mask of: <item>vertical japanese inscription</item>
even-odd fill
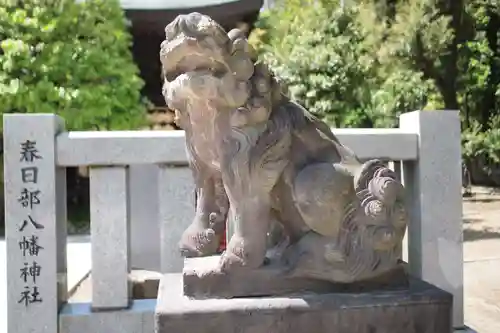
[[[24,261],[19,269],[20,273],[19,278],[24,282],[24,289],[20,291],[18,303],[27,307],[43,302],[43,292],[37,284],[37,280],[43,273],[43,268],[37,263],[36,258],[44,249],[42,245],[39,241],[39,233],[43,232],[44,226],[37,221],[34,208],[41,203],[42,197],[42,192],[38,188],[39,172],[37,161],[43,158],[36,146],[36,141],[26,140],[20,144],[20,168],[19,175],[22,184],[17,201],[26,212],[25,218],[18,222],[18,230],[20,234],[19,249],[21,251]]]
[[[66,188],[65,169],[57,165],[56,152],[57,135],[65,129],[61,118],[51,114],[7,114],[3,116],[4,142],[4,161],[5,205],[7,264],[7,323],[0,321],[0,332],[19,333],[58,333],[58,311],[67,298],[66,251]]]

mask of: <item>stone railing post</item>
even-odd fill
[[[161,271],[160,258],[160,224],[158,220],[159,212],[158,189],[159,186],[158,181],[159,173],[157,165],[151,164],[136,164],[129,167],[130,179],[130,195],[131,251],[131,265],[132,269],[143,269],[157,271]]]
[[[159,174],[158,189],[160,232],[161,236],[161,271],[164,273],[175,273],[182,272],[184,262],[178,247],[180,236],[192,221],[195,214],[194,201],[194,182],[192,176],[191,170],[185,166],[180,166],[164,164],[159,166]]]
[[[459,115],[458,111],[417,111],[400,115],[400,128],[411,133],[417,133],[418,137],[419,155],[417,161],[403,161],[403,177],[408,197],[408,201],[411,205],[410,210],[410,222],[408,228],[408,258],[411,274],[431,283],[453,294],[454,298],[453,315],[455,329],[463,327],[463,245],[462,222],[461,173],[461,135]]]
[[[109,166],[105,167],[90,167],[90,186],[92,265],[91,275],[92,279],[92,308],[98,310],[122,309],[130,306],[131,290],[129,279],[130,267],[130,238],[129,205],[129,171],[127,166]]]
[[[62,120],[58,116],[47,114],[25,115],[4,115],[4,162],[5,216],[7,252],[7,279],[8,333],[58,333],[58,311],[60,304],[67,300],[66,249],[66,183],[65,168],[56,168],[55,155],[55,137],[64,127]]]

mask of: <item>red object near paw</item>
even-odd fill
[[[220,254],[225,251],[227,243],[227,221],[224,226],[224,228],[223,233],[224,237],[221,237],[218,250],[216,251]]]

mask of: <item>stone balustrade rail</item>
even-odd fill
[[[105,332],[153,333],[154,300],[132,300],[129,278],[131,268],[145,262],[144,257],[156,258],[152,264],[164,273],[179,273],[183,263],[177,250],[177,241],[193,215],[193,185],[186,155],[183,131],[141,131],[65,132],[62,118],[51,114],[4,114],[4,167],[8,286],[8,333]],[[452,293],[454,297],[454,323],[457,328],[463,327],[463,273],[460,123],[458,111],[415,111],[401,115],[399,129],[332,129],[341,142],[353,150],[360,159],[376,158],[394,162],[399,165],[408,198],[410,221],[408,229],[408,260],[410,273]],[[88,166],[90,178],[92,263],[92,302],[83,304],[67,304],[66,279],[66,188],[65,167]]]

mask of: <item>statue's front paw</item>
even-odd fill
[[[239,268],[245,267],[245,260],[237,255],[233,253],[226,250],[221,256],[219,264],[219,267],[222,272],[229,272]]]
[[[192,225],[183,233],[179,246],[181,253],[184,257],[199,257],[204,256],[211,255],[215,254],[219,246],[219,238],[214,230],[210,228],[204,228]]]
[[[225,252],[221,255],[219,266],[221,271],[228,272],[240,268],[258,268],[264,263],[265,257],[265,243],[261,246],[256,246],[258,245],[247,240],[237,236],[233,236],[230,241]]]

